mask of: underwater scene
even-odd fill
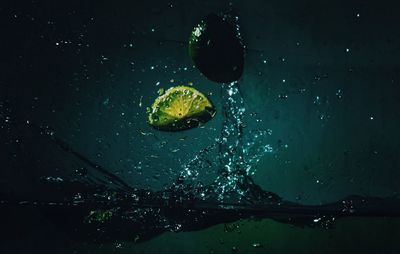
[[[393,1],[345,0],[331,1],[304,0],[298,1],[235,0],[59,1],[32,0],[28,1],[3,1],[0,5],[0,24],[3,31],[0,85],[0,253],[347,253],[400,253],[400,28],[400,3]]]

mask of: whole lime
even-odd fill
[[[189,54],[197,68],[210,80],[221,83],[233,82],[239,79],[243,73],[244,59],[244,47],[240,38],[238,26],[227,18],[214,14],[210,14],[202,20],[200,22],[192,31],[189,38]]]

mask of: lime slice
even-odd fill
[[[159,130],[170,131],[178,131],[193,128],[209,121],[215,114],[215,108],[206,96],[192,87],[184,86],[176,86],[169,89],[162,95],[157,98],[151,107],[148,118],[148,123]]]

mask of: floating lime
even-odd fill
[[[162,95],[158,97],[152,105],[149,111],[148,121],[150,125],[160,130],[169,131],[178,131],[193,128],[209,121],[215,114],[215,108],[206,96],[192,87],[184,86],[176,86],[169,89]]]
[[[222,17],[215,14],[210,14],[201,21],[192,31],[189,38],[189,54],[197,68],[209,79],[216,82],[225,83],[236,81],[240,78],[243,72],[244,62],[244,47],[241,41],[237,24],[226,16]]]

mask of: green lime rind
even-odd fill
[[[169,89],[162,95],[158,97],[152,105],[148,117],[148,121],[150,125],[159,130],[168,131],[178,131],[198,127],[198,126],[207,122],[212,119],[216,112],[214,107],[210,100],[202,93],[192,87],[184,86],[176,86]]]
[[[89,224],[94,223],[104,223],[108,221],[113,217],[115,210],[116,209],[110,209],[104,210],[100,209],[98,210],[90,211],[89,215],[85,217],[84,222]]]

